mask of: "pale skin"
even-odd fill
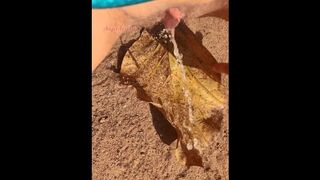
[[[124,31],[129,29],[131,26],[136,25],[147,26],[153,23],[161,20],[167,22],[167,18],[163,19],[170,8],[178,7],[180,14],[175,11],[172,15],[172,19],[169,18],[169,21],[178,21],[175,23],[169,23],[172,30],[178,24],[181,18],[196,17],[214,12],[227,7],[227,0],[199,0],[195,1],[187,0],[156,0],[150,2],[126,7],[107,9],[93,9],[92,12],[92,72],[108,54],[113,45]],[[228,73],[227,64],[221,63],[214,67],[213,71],[225,73]]]

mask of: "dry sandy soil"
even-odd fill
[[[214,180],[223,179],[228,179],[228,108],[225,112],[220,131],[204,155],[204,167],[191,166],[189,169],[179,162],[178,162],[173,154],[174,146],[172,145],[177,136],[173,128],[157,109],[146,102],[140,101],[136,96],[136,91],[133,86],[124,84],[120,82],[119,68],[126,49],[139,37],[140,29],[138,26],[128,32],[126,32],[114,46],[110,54],[98,67],[93,74],[92,81],[92,150],[92,175],[94,180],[125,179],[189,179],[195,180],[210,179]],[[219,18],[209,17],[201,17],[203,18],[190,19],[185,22],[203,44],[219,62],[228,62],[228,21]],[[228,79],[224,74],[223,78],[223,82],[228,88]]]

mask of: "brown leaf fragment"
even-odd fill
[[[225,106],[226,99],[225,94],[225,88],[219,81],[219,75],[215,74],[210,68],[215,63],[212,55],[202,46],[198,44],[196,38],[184,27],[179,25],[176,32],[177,42],[180,51],[183,55],[182,64],[179,64],[177,60],[172,53],[172,49],[156,39],[145,30],[142,32],[141,36],[128,50],[124,57],[121,67],[121,74],[126,77],[135,81],[139,96],[144,97],[142,100],[147,101],[155,105],[164,115],[176,130],[178,135],[177,147],[175,155],[180,160],[187,166],[202,166],[202,157],[203,151],[209,144],[215,133],[220,130],[220,126],[222,118],[222,112]],[[183,68],[185,72],[181,70]]]

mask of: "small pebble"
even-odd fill
[[[103,118],[98,122],[103,123],[107,121],[105,118]]]

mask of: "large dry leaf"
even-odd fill
[[[224,87],[220,84],[218,78],[212,72],[211,68],[213,62],[207,59],[200,59],[192,51],[188,50],[188,46],[181,45],[181,43],[189,43],[184,41],[180,33],[179,48],[183,55],[183,64],[179,64],[177,60],[172,53],[172,49],[152,37],[147,31],[143,31],[140,38],[131,46],[125,55],[121,67],[121,74],[136,81],[138,93],[140,98],[153,104],[160,109],[167,119],[176,129],[178,136],[178,141],[176,153],[176,157],[188,166],[195,165],[202,166],[202,157],[203,151],[209,144],[212,139],[215,132],[219,131],[222,115],[222,111],[225,106],[225,98]],[[185,76],[181,68],[182,65],[185,69]]]

